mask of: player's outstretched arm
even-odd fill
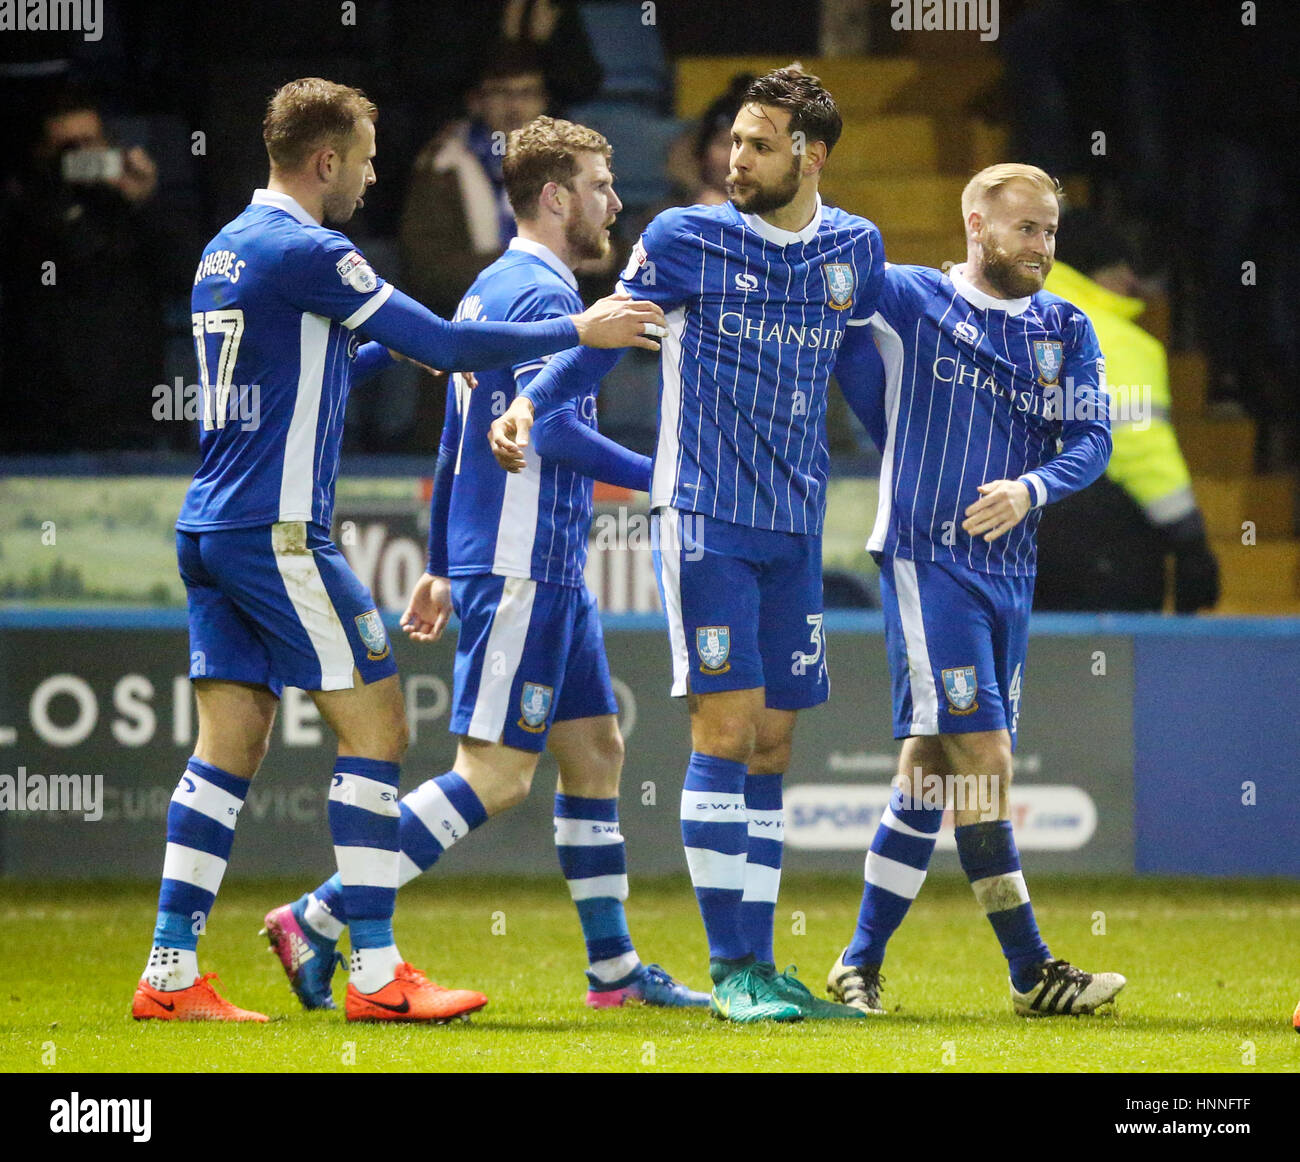
[[[659,343],[655,340],[667,334],[666,320],[662,308],[652,302],[634,299],[628,293],[616,292],[597,301],[580,314],[571,317],[578,332],[580,345],[590,348],[613,349],[634,346],[653,351],[659,351]]]
[[[532,435],[538,455],[591,479],[640,491],[648,491],[650,486],[651,458],[623,447],[583,422],[579,416],[577,401],[570,400],[543,413],[536,421]]]
[[[656,305],[613,296],[603,299],[578,315],[527,323],[507,323],[466,320],[453,323],[439,317],[395,288],[360,328],[367,337],[425,366],[457,371],[482,370],[515,364],[582,344],[603,348],[640,346],[655,350],[659,349],[653,336],[664,332],[663,312]]]

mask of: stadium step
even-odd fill
[[[953,229],[942,232],[923,232],[919,233],[891,232],[886,239],[886,257],[889,262],[897,264],[916,264],[942,268],[944,262],[961,263],[965,258],[965,241],[958,222]]]
[[[826,172],[826,180],[850,181],[872,177],[947,173],[965,179],[971,173],[1006,157],[1007,134],[1004,129],[978,117],[940,116],[926,113],[898,112],[864,117],[845,122],[844,132]]]
[[[1213,473],[1227,475],[1251,475],[1254,466],[1255,422],[1247,418],[1220,419],[1204,416],[1180,417],[1174,421],[1177,437],[1187,462],[1193,473]]]
[[[1199,417],[1205,410],[1207,398],[1208,362],[1200,351],[1190,350],[1168,353],[1168,368],[1172,410],[1175,416]]]
[[[895,175],[936,172],[940,167],[939,133],[936,118],[922,114],[900,113],[871,116],[846,122],[842,138],[828,166],[827,179],[832,169],[840,179],[850,180],[880,175]]]
[[[1231,477],[1207,474],[1193,477],[1193,487],[1211,537],[1240,538],[1244,521],[1254,522],[1256,536],[1261,538],[1290,537],[1295,533],[1295,520],[1297,481],[1294,476],[1283,474]]]
[[[1253,545],[1243,544],[1239,535],[1235,538],[1214,538],[1211,543],[1220,564],[1222,592],[1222,605],[1244,601],[1267,602],[1271,612],[1281,604],[1294,603],[1300,596],[1300,542],[1290,539],[1260,540]]]
[[[828,171],[824,186],[828,199],[866,216],[878,225],[887,240],[895,234],[918,233],[938,233],[961,229],[960,196],[966,180],[960,176],[928,175],[865,178],[855,181],[844,181]],[[959,257],[964,258],[964,247]]]
[[[918,59],[916,72],[893,94],[887,107],[892,110],[922,111],[942,117],[952,117],[954,111],[965,111],[999,81],[1003,72],[1001,62],[990,54],[959,59],[937,58]],[[868,66],[879,58],[869,58]]]
[[[1212,612],[1216,615],[1235,616],[1248,616],[1295,617],[1300,616],[1300,598],[1285,600],[1272,595],[1265,597],[1245,597],[1223,598]]]
[[[1171,341],[1171,330],[1172,324],[1171,307],[1168,295],[1164,293],[1155,293],[1145,297],[1145,310],[1135,321],[1142,329],[1156,338],[1168,349]],[[1170,366],[1171,376],[1174,369]]]
[[[805,70],[819,77],[833,94],[846,121],[882,112],[899,91],[921,73],[921,63],[909,58],[851,57],[834,59],[809,57],[800,61]],[[676,113],[683,118],[698,117],[725,88],[732,77],[741,73],[760,75],[792,63],[789,57],[747,56],[703,56],[679,58],[676,68]]]
[[[889,57],[873,56],[834,58],[807,57],[800,62],[805,70],[820,77],[835,98],[846,122],[886,112],[917,112],[950,118],[955,110],[962,110],[1001,76],[1001,63],[992,55],[968,59]],[[788,57],[750,56],[710,56],[679,58],[676,71],[676,113],[683,118],[698,117],[724,89],[732,76],[746,72],[758,75],[793,63]]]

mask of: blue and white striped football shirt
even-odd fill
[[[949,274],[919,266],[888,266],[876,312],[869,321],[884,367],[884,432],[872,433],[883,446],[879,506],[867,549],[916,560],[952,562],[980,572],[1020,576],[1033,575],[1036,565],[1035,533],[1043,505],[1086,486],[1104,471],[1111,448],[1103,359],[1093,327],[1085,315],[1064,299],[1045,291],[1016,300],[995,299],[974,287],[955,266]],[[966,508],[979,498],[978,485],[1000,479],[1022,479],[1028,484],[1034,507],[1018,526],[992,542],[970,537],[961,528]]]
[[[656,217],[645,230],[622,275],[621,290],[663,306],[670,330],[662,344],[659,426],[651,496],[651,507],[670,506],[750,527],[806,534],[820,533],[824,517],[829,456],[825,428],[828,380],[847,326],[864,324],[875,308],[884,269],[883,243],[876,227],[865,219],[823,204],[819,198],[811,222],[797,233],[781,229],[730,204],[669,209]]]
[[[547,362],[538,357],[501,370],[477,372],[478,386],[471,391],[459,374],[453,378],[454,391],[449,390],[441,452],[454,458],[455,472],[446,531],[446,564],[448,577],[490,574],[582,587],[593,508],[593,482],[589,477],[539,456],[535,445],[528,445],[525,469],[512,475],[499,470],[486,438],[491,424]],[[503,256],[481,272],[458,306],[455,320],[530,321],[580,313],[584,309],[573,273],[547,246],[516,236]],[[596,383],[592,383],[577,401],[577,415],[586,426],[596,428]]]
[[[187,493],[177,525],[182,531],[250,527],[284,521],[306,521],[329,527],[346,403],[359,340],[353,333],[387,301],[395,289],[378,277],[345,235],[319,225],[291,196],[260,188],[249,206],[212,239],[200,260],[192,292],[192,321],[204,402],[200,441],[202,463]]]
[[[200,465],[185,498],[176,528],[186,531],[245,528],[295,520],[330,527],[347,396],[354,381],[388,360],[384,345],[432,366],[451,370],[504,365],[574,346],[577,330],[568,319],[518,325],[449,324],[380,278],[343,233],[321,226],[296,200],[282,192],[260,189],[248,207],[209,242],[198,265],[192,290],[192,326],[203,395]],[[362,346],[360,331],[373,341]]]

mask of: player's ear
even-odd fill
[[[828,156],[828,152],[825,142],[816,141],[808,144],[801,168],[801,172],[807,177],[821,172],[826,162]]]
[[[550,212],[563,213],[564,200],[560,184],[551,180],[544,185],[539,197],[539,204],[542,209]]]
[[[331,149],[326,148],[318,151],[314,158],[315,173],[320,180],[327,183],[332,179],[337,159],[335,152]]]

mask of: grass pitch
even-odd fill
[[[884,971],[890,1016],[870,1021],[726,1026],[703,1012],[634,1008],[596,1013],[586,1008],[580,928],[562,880],[430,879],[407,888],[399,899],[397,933],[404,955],[442,983],[483,989],[491,1003],[468,1024],[434,1027],[348,1025],[341,1013],[303,1013],[258,932],[264,911],[297,895],[305,884],[228,882],[200,950],[200,968],[221,973],[219,988],[234,1001],[280,1018],[262,1027],[134,1022],[126,1015],[151,937],[156,887],[151,884],[5,885],[0,900],[0,1068],[8,1072],[631,1071],[873,1071],[1293,1072],[1300,1068],[1300,1042],[1289,1021],[1300,990],[1300,887],[1292,882],[1204,882],[1036,877],[1030,882],[1039,923],[1053,952],[1089,970],[1119,970],[1130,978],[1114,1013],[1088,1018],[1020,1020],[1010,1010],[1004,960],[964,880],[935,875],[892,942]],[[790,877],[783,886],[777,926],[777,956],[820,994],[827,969],[853,929],[860,887],[851,878]],[[705,943],[688,882],[634,880],[628,915],[639,953],[697,987],[706,986]]]

